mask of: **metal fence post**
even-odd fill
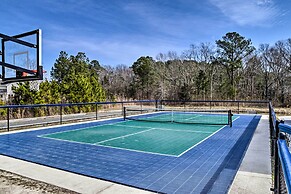
[[[240,105],[238,101],[238,115],[240,111]]]
[[[60,124],[62,124],[62,111],[63,113],[62,109],[62,105],[60,105]]]
[[[270,101],[269,103],[269,122],[270,136],[271,142],[270,140],[271,146],[271,157],[274,157],[274,144],[276,143],[275,140],[275,136],[274,132],[275,130],[273,124],[272,110],[272,106]]]
[[[141,100],[140,105],[141,112],[142,114],[143,105]]]
[[[279,172],[280,168],[279,163],[279,159],[278,146],[277,142],[279,135],[279,126],[278,128],[279,123],[276,119],[275,137],[274,140],[275,143],[274,148],[274,155],[275,159],[274,164],[275,162],[274,167],[275,165],[274,172],[274,194],[279,193],[280,189],[280,177]]]
[[[123,119],[126,120],[126,107],[123,107]]]
[[[122,107],[122,112],[124,109],[124,102],[122,101],[121,103]],[[123,112],[122,113],[123,115]]]
[[[10,125],[10,110],[8,106],[7,108],[7,131],[9,131]]]
[[[95,103],[95,107],[96,115],[96,120],[98,120],[98,105],[99,104]]]

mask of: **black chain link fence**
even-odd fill
[[[291,172],[285,172],[284,174],[284,170],[286,163],[281,160],[288,160],[289,158],[290,157],[286,156],[286,152],[282,152],[282,149],[287,149],[287,154],[291,155],[290,154],[289,150],[291,143],[291,136],[290,134],[291,130],[291,126],[285,125],[282,128],[283,121],[277,118],[274,110],[271,103],[269,103],[269,111],[270,133],[270,143],[272,174],[272,186],[271,191],[272,191],[276,194],[280,194],[289,193],[291,189],[287,187],[286,181],[290,182],[289,181],[287,176],[286,178],[286,173],[291,173]],[[286,144],[287,148],[283,147]]]

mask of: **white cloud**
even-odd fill
[[[161,4],[151,4],[146,1],[143,2],[137,1],[131,3],[124,5],[123,8],[125,11],[135,15],[144,26],[146,30],[151,31],[156,36],[167,36],[168,38],[175,39],[178,41],[186,37],[191,38],[195,32],[196,35],[204,35],[214,30],[216,30],[222,26],[227,24],[223,21],[216,21],[211,17],[205,17],[204,13],[194,13],[200,11],[197,7],[197,3],[196,1],[195,6],[191,4],[193,8],[187,11],[184,11],[175,7],[168,6],[169,2],[164,2]],[[188,7],[189,6],[187,2]]]
[[[279,9],[276,7],[275,3],[271,0],[222,0],[209,0],[211,4],[219,8],[222,13],[233,21],[240,25],[245,26],[243,25],[260,26],[266,26],[271,25],[274,20],[280,15]]]
[[[181,47],[173,42],[158,39],[150,37],[141,36],[119,37],[117,36],[105,39],[96,37],[89,37],[77,35],[62,35],[64,36],[53,37],[49,39],[45,39],[44,45],[45,45],[47,50],[56,50],[60,51],[64,50],[70,55],[75,55],[79,52],[84,52],[91,60],[96,59],[103,65],[116,65],[120,64],[131,65],[141,56],[150,56],[155,57],[158,53],[163,52],[168,52],[170,48],[174,48],[180,50],[185,49]]]

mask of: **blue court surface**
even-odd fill
[[[232,127],[226,126],[210,127],[189,124],[183,131],[181,127],[177,129],[163,128],[163,124],[153,127],[140,121],[124,121],[120,119],[116,119],[75,124],[22,132],[0,135],[0,154],[47,166],[87,176],[118,183],[146,190],[162,193],[227,193],[260,119],[260,115],[237,115]],[[115,126],[114,130],[105,130],[111,126]],[[130,124],[125,129],[126,122]],[[132,122],[137,122],[134,127]],[[134,131],[130,132],[132,127]]]

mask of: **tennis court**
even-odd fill
[[[164,123],[160,124],[156,123],[148,123],[137,121],[127,121],[118,123],[92,127],[72,131],[50,134],[42,136],[40,137],[44,137],[75,142],[84,143],[121,149],[125,149],[149,153],[173,156],[179,156],[192,147],[210,136],[221,129],[221,126],[194,126],[179,124]]]
[[[12,157],[96,178],[157,192],[166,193],[206,193],[210,192],[221,193],[226,193],[233,179],[259,120],[261,116],[251,115],[233,115],[233,126],[226,125],[230,115],[215,112],[211,114],[207,113],[179,112],[175,113],[167,111],[165,112],[153,112],[130,116],[126,120],[122,118],[103,121],[82,123],[64,126],[47,128],[40,130],[29,131],[0,135],[0,153]],[[214,120],[212,124],[209,120]],[[206,125],[206,121],[211,123]]]

